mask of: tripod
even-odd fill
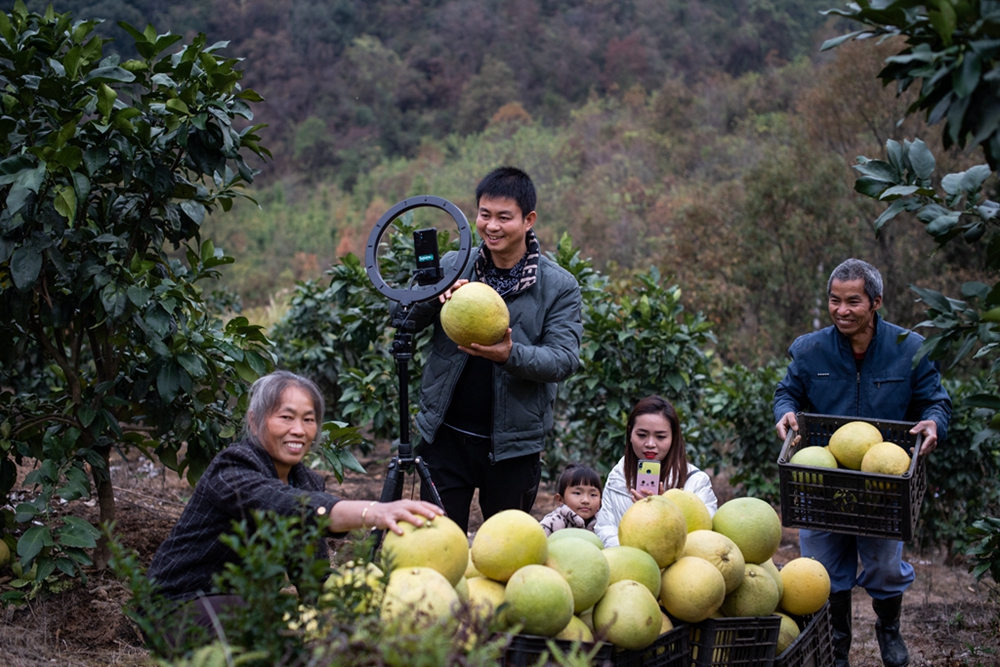
[[[443,508],[443,504],[431,478],[428,467],[421,457],[414,457],[410,440],[410,423],[408,389],[408,363],[412,356],[412,332],[403,330],[408,326],[408,306],[403,306],[401,324],[394,337],[392,348],[393,356],[396,362],[399,393],[400,436],[397,453],[390,461],[380,500],[383,503],[401,499],[405,476],[415,469],[419,476],[422,489],[427,489],[432,502]],[[372,549],[372,560],[380,546],[384,532],[381,528],[373,532],[375,539]]]
[[[409,318],[410,310],[415,303],[436,298],[452,286],[467,266],[471,252],[472,237],[468,220],[459,208],[445,199],[429,195],[419,195],[399,202],[382,215],[369,236],[365,254],[366,272],[374,287],[386,297],[400,305],[393,319],[396,330],[392,350],[396,363],[399,388],[400,434],[397,455],[390,460],[380,502],[389,502],[401,499],[405,474],[416,470],[420,477],[422,487],[433,502],[443,509],[443,504],[430,476],[429,470],[422,458],[413,456],[409,432],[410,422],[408,392],[408,363],[412,356],[412,341],[414,327]],[[413,233],[416,262],[413,284],[407,289],[392,287],[381,277],[377,252],[383,235],[392,222],[409,211],[425,207],[437,209],[450,215],[457,226],[459,237],[459,246],[456,257],[447,270],[441,268],[436,228],[418,230]],[[375,541],[372,550],[372,559],[380,546],[384,530],[374,530]]]

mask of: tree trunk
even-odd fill
[[[115,502],[112,482],[110,476],[110,459],[111,447],[100,447],[96,450],[101,456],[104,461],[104,471],[93,467],[93,474],[100,512],[99,519],[101,526],[108,525],[115,520]],[[98,540],[94,553],[93,559],[95,566],[98,570],[106,569],[111,556],[107,537],[103,535]]]

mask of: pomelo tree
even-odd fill
[[[6,497],[15,483],[15,463],[31,458],[39,463],[23,482],[42,491],[2,518],[7,542],[14,545],[24,571],[37,563],[36,582],[57,570],[71,575],[90,560],[85,549],[96,545],[97,530],[82,519],[49,520],[53,502],[89,497],[94,482],[102,521],[114,520],[114,494],[108,465],[112,451],[134,445],[153,451],[164,463],[195,480],[221,446],[233,436],[236,418],[245,408],[246,384],[271,368],[272,361],[263,332],[240,317],[224,323],[210,309],[203,285],[232,259],[200,236],[200,224],[210,212],[229,209],[255,175],[244,157],[269,155],[259,144],[249,104],[262,100],[254,91],[241,89],[238,60],[220,55],[226,43],[208,44],[204,34],[181,46],[182,37],[121,25],[135,41],[136,60],[103,55],[104,41],[93,34],[96,21],[74,21],[69,14],[32,13],[18,0],[10,13],[0,13],[0,203],[0,496]],[[95,559],[102,565],[106,554],[99,548]]]

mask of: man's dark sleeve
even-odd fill
[[[774,393],[773,406],[774,422],[778,423],[787,412],[799,412],[807,402],[806,387],[802,379],[802,374],[794,357],[792,348],[788,352],[791,359],[784,378],[778,385]]]
[[[952,412],[952,405],[949,395],[942,385],[940,373],[936,365],[924,357],[914,370],[914,382],[911,405],[920,420],[933,420],[937,425],[937,434],[939,443],[943,443],[946,438]]]

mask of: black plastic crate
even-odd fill
[[[908,541],[913,537],[926,487],[926,458],[917,456],[924,437],[908,433],[915,423],[801,413],[796,416],[800,427],[797,433],[789,431],[778,459],[782,522],[784,526]],[[880,430],[884,440],[904,447],[911,456],[910,470],[901,476],[866,473],[842,468],[826,469],[788,463],[796,451],[808,446],[826,446],[833,433],[841,426],[852,421],[868,422]]]
[[[563,653],[570,651],[576,642],[531,635],[514,635],[505,651],[503,665],[510,667],[533,667],[538,664],[543,655],[548,656],[547,661],[554,663],[549,645],[550,641]],[[612,658],[613,650],[612,645],[601,643],[591,664],[597,667],[612,667],[614,663]],[[589,653],[594,647],[594,643],[582,643],[581,648]]]
[[[690,667],[689,638],[689,627],[685,624],[679,624],[669,631],[659,636],[649,647],[637,651],[616,649],[613,654],[613,664],[617,667]]]
[[[808,617],[802,617],[792,616],[802,627],[800,634],[784,652],[776,657],[775,667],[833,667],[835,663],[833,648],[832,625],[828,602],[820,611]]]
[[[780,617],[776,615],[761,617],[740,617],[709,619],[690,626],[691,664],[700,667],[771,667],[774,663],[778,635],[780,628]]]

